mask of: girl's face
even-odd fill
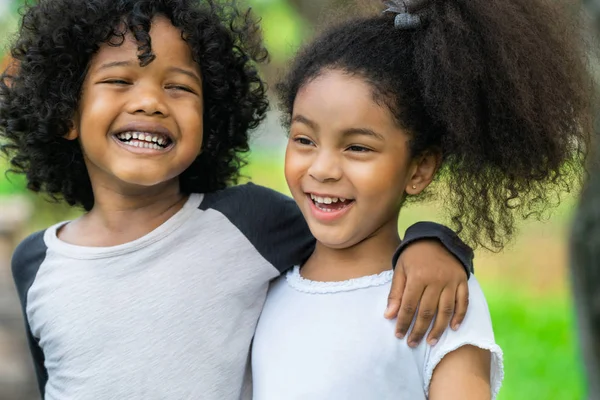
[[[432,155],[413,159],[409,153],[409,136],[396,122],[387,107],[376,103],[372,89],[362,78],[336,70],[327,70],[304,86],[297,94],[294,104],[290,134],[286,152],[285,169],[286,180],[293,196],[318,241],[331,248],[347,248],[379,233],[397,235],[397,220],[404,193],[417,194],[429,184],[437,166],[437,158]]]
[[[180,29],[175,28],[165,17],[155,17],[150,32],[155,60],[143,68],[139,64],[137,43],[129,33],[121,46],[102,45],[91,61],[83,86],[78,114],[75,119],[70,139],[79,138],[90,177],[94,186],[119,188],[136,187],[149,187],[167,183],[178,184],[178,176],[189,167],[200,152],[202,143],[203,119],[202,83],[198,65],[193,60],[190,48],[182,38]]]

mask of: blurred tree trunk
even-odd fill
[[[571,243],[571,272],[575,302],[577,311],[582,353],[585,363],[588,386],[588,400],[600,400],[600,158],[600,143],[597,139],[600,129],[600,110],[596,110],[596,134],[594,138],[592,160],[590,166],[589,180],[583,192],[579,208],[574,222]],[[582,0],[592,19],[590,28],[594,37],[600,37],[600,0]],[[600,62],[597,58],[592,57],[592,62],[596,63]]]

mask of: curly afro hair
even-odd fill
[[[441,153],[442,164],[435,183],[429,190],[441,189],[455,229],[474,247],[480,245],[492,250],[500,250],[514,231],[516,216],[544,215],[549,206],[556,204],[562,192],[579,185],[588,143],[591,124],[590,112],[592,81],[586,66],[582,39],[578,35],[578,18],[573,18],[573,10],[559,9],[555,0],[430,0],[421,17],[424,22],[418,29],[395,29],[393,13],[352,19],[328,29],[299,53],[288,74],[278,89],[288,125],[297,91],[327,69],[337,69],[360,77],[371,85],[376,99],[389,108],[399,124],[411,134],[411,151],[414,156],[433,150]]]
[[[263,45],[258,23],[248,11],[243,11],[233,2],[206,0],[43,0],[25,10],[17,39],[11,50],[14,63],[0,78],[0,148],[10,159],[11,171],[26,174],[29,189],[90,210],[95,201],[79,143],[63,139],[70,128],[80,97],[82,84],[90,61],[103,42],[118,45],[123,42],[126,33],[131,32],[139,43],[139,62],[142,67],[153,61],[149,31],[153,17],[160,14],[167,17],[174,26],[182,30],[182,37],[189,45],[202,74],[204,105],[204,140],[202,153],[180,177],[180,189],[185,193],[214,191],[236,182],[244,161],[243,154],[249,150],[248,131],[258,126],[264,117],[268,106],[265,86],[258,74],[257,64],[266,60],[269,55]]]

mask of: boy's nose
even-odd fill
[[[154,115],[159,116],[167,116],[169,113],[161,91],[151,88],[145,88],[132,93],[132,98],[128,106],[128,111],[133,114],[145,114],[150,116]]]
[[[320,182],[336,181],[342,178],[342,169],[338,160],[337,157],[329,152],[321,152],[313,161],[308,171],[309,175],[314,179]]]

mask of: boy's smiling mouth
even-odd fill
[[[172,144],[172,140],[168,137],[160,134],[156,134],[148,132],[143,132],[130,131],[121,133],[115,135],[118,140],[124,144],[129,146],[159,150],[166,149]]]
[[[112,133],[113,139],[121,146],[129,151],[136,152],[164,152],[170,150],[174,144],[173,136],[169,130],[158,124],[137,122],[125,125],[117,131]]]

